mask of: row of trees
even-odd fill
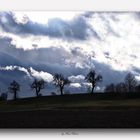
[[[116,84],[111,83],[110,85],[106,86],[105,90],[103,91],[108,92],[131,92],[140,91],[140,85],[138,85],[136,80],[134,76],[130,73],[128,74],[127,74],[124,80],[124,82],[119,83],[115,85]],[[103,79],[103,77],[99,74],[96,73],[95,70],[92,70],[86,75],[85,80],[91,84],[91,93],[93,93],[96,86],[99,81],[100,83]],[[58,74],[58,73],[53,76],[53,84],[57,87],[59,88],[61,95],[63,95],[63,92],[65,85],[69,85],[71,82],[66,76],[65,78],[62,74]],[[31,89],[34,90],[35,90],[36,95],[38,98],[41,94],[40,93],[41,90],[45,88],[45,81],[43,79],[39,80],[35,79],[30,86]],[[14,80],[14,81],[10,83],[10,85],[8,89],[8,91],[14,94],[14,98],[16,101],[17,97],[17,94],[20,90],[20,84]],[[6,97],[3,93],[3,97],[5,98]]]
[[[64,86],[70,84],[70,81],[61,74],[55,74],[53,77],[53,82],[56,87],[59,87],[61,94],[62,96],[63,94],[63,92]],[[41,90],[45,88],[45,81],[43,79],[39,80],[35,79],[31,85],[30,86],[32,90],[35,90],[36,95],[38,98],[41,94],[40,93]],[[20,84],[14,80],[15,81],[11,82],[9,88],[8,88],[10,92],[14,94],[14,100],[18,99],[17,98],[17,94],[20,90]]]
[[[71,82],[66,76],[65,78],[62,74],[58,74],[58,73],[54,75],[53,78],[53,82],[55,86],[59,88],[61,95],[63,95],[63,92],[65,85],[69,85]],[[96,73],[94,70],[91,70],[87,75],[85,78],[86,81],[90,83],[91,83],[92,89],[91,87],[91,92],[92,94],[97,83],[102,81],[102,76],[97,74]],[[43,79],[39,80],[35,79],[31,85],[30,84],[31,89],[35,90],[36,96],[39,97],[40,95],[40,91],[45,88],[45,81]],[[8,88],[10,92],[14,94],[14,100],[18,99],[17,98],[17,94],[20,90],[20,84],[14,80],[15,81],[11,82],[9,88]]]
[[[107,86],[106,85],[105,92],[139,92],[140,90],[140,83],[139,85],[134,75],[130,73],[128,73],[124,79],[124,82],[121,82],[117,84],[114,84],[112,83]]]

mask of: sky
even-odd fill
[[[104,12],[82,11],[31,11],[1,11],[0,14],[0,88],[1,92],[8,91],[7,87],[8,87],[11,81],[16,80],[21,84],[21,90],[18,96],[21,97],[35,96],[34,92],[29,88],[34,78],[46,80],[46,87],[42,92],[43,95],[50,95],[51,92],[59,93],[52,83],[54,73],[60,73],[69,78],[72,83],[65,88],[65,92],[73,93],[77,92],[86,92],[91,85],[85,81],[85,77],[90,70],[93,69],[99,74],[103,75],[103,81],[97,85],[95,91],[103,91],[104,87],[112,82],[115,83],[122,82],[126,74],[130,72],[134,74],[136,79],[140,81],[140,39],[140,12]],[[8,96],[12,99],[12,94]]]

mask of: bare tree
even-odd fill
[[[107,92],[115,92],[116,90],[115,86],[112,82],[111,84],[107,85],[104,91]]]
[[[39,94],[42,88],[43,90],[44,88],[45,83],[43,79],[39,80],[35,79],[31,85],[31,89],[35,89],[36,95],[38,98],[39,96]]]
[[[63,94],[63,90],[65,85],[69,85],[71,83],[69,79],[67,78],[63,78],[65,77],[61,74],[55,74],[53,77],[53,81],[55,86],[58,87],[59,87],[61,94],[62,96]]]
[[[126,75],[124,82],[125,80],[125,84],[128,92],[133,92],[137,84],[137,82],[133,74],[129,73]]]
[[[2,92],[1,96],[2,100],[7,100],[8,96],[8,92]]]
[[[87,75],[85,78],[86,81],[92,84],[92,88],[91,92],[92,94],[97,83],[102,81],[102,76],[99,74],[98,76],[94,70],[91,70]]]
[[[136,86],[135,89],[136,92],[140,92],[140,84]]]
[[[14,93],[14,100],[18,99],[17,98],[17,92],[20,91],[20,87],[19,83],[14,80],[14,81],[10,83],[10,87],[8,88],[11,93]]]
[[[127,90],[125,83],[121,82],[122,83],[118,83],[116,86],[116,92],[126,92]]]

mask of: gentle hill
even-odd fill
[[[122,95],[118,93],[119,94],[112,93],[108,94],[106,93],[102,94],[98,93],[99,94],[79,94],[73,95],[55,96],[51,96],[35,98],[19,99],[16,101],[0,101],[0,128],[140,128],[140,100],[139,96],[140,94],[136,93],[127,94],[127,96],[123,93]]]
[[[31,98],[29,98],[19,99],[15,101],[11,100],[12,101],[0,101],[0,111],[14,111],[33,110],[49,110],[68,109],[92,109],[90,110],[97,109],[123,109],[128,108],[126,109],[133,108],[139,108],[140,106],[140,94],[138,93],[125,93],[121,94],[117,93],[95,93],[93,94],[81,94],[65,95],[61,96],[57,95],[53,96],[44,96],[36,98],[37,97]]]

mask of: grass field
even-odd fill
[[[16,101],[0,101],[0,127],[3,128],[140,128],[140,98],[120,97],[116,96],[112,97],[108,96],[106,97],[103,95],[96,95],[86,94],[80,95],[75,95],[53,96],[35,98],[23,99],[19,99]]]
[[[105,98],[104,96],[100,95],[97,96],[89,94],[82,94],[84,95],[76,94],[78,95],[73,95],[55,96],[48,96],[36,98],[37,97],[31,98],[19,99],[15,101],[0,101],[0,112],[6,111],[10,111],[33,110],[44,109],[48,110],[64,109],[81,109],[85,108],[96,109],[128,109],[133,108],[137,109],[140,108],[140,98],[129,98],[107,97]]]

